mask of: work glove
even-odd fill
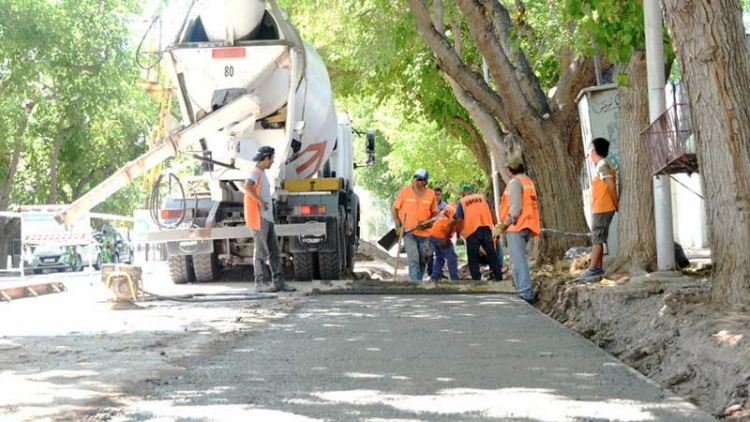
[[[493,237],[495,237],[499,236],[506,231],[509,226],[508,224],[504,223],[498,223],[493,229],[492,233]]]
[[[395,232],[398,237],[402,237],[404,233],[404,229],[403,226],[398,226],[395,228]]]

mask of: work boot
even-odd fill
[[[274,291],[289,292],[293,292],[297,290],[295,287],[287,285],[286,283],[282,282],[280,283],[276,283],[274,286],[276,290]]]
[[[268,282],[256,282],[255,285],[255,292],[258,293],[272,293],[278,291],[274,285]]]

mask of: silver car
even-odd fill
[[[64,271],[78,271],[82,270],[80,254],[76,250],[76,248],[68,246],[48,245],[41,245],[34,250],[32,256],[30,266],[34,274],[40,274],[46,271],[53,271],[57,272]]]

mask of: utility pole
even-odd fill
[[[663,44],[663,37],[662,16],[659,0],[644,0],[644,15],[649,107],[650,123],[655,122],[666,109],[664,87],[666,83]],[[675,267],[670,178],[663,175],[653,177],[655,222],[657,254],[657,266],[659,271],[674,271]]]

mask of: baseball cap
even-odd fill
[[[423,168],[420,168],[415,172],[413,177],[419,179],[429,180],[429,171]]]
[[[515,157],[508,162],[508,167],[513,170],[518,170],[520,167],[524,165],[523,159],[519,157]]]
[[[462,188],[462,192],[470,191],[474,191],[474,189],[473,185],[469,184],[464,184]]]
[[[269,157],[275,154],[275,149],[269,146],[263,146],[258,149],[258,150],[254,158],[253,157],[253,161],[260,161],[267,157]]]

